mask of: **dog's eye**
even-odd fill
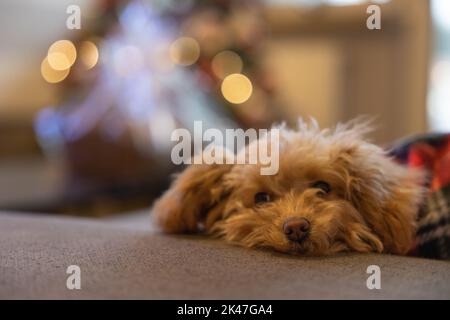
[[[311,186],[312,188],[316,188],[321,190],[322,191],[326,194],[329,194],[327,193],[331,192],[331,187],[327,182],[323,181],[316,181],[318,182],[314,182]]]
[[[255,194],[254,198],[255,204],[259,204],[269,202],[271,201],[271,198],[269,194],[265,192],[259,192]]]

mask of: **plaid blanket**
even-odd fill
[[[428,171],[429,177],[427,184],[429,193],[418,215],[418,227],[416,235],[416,240],[410,254],[429,258],[446,259],[450,259],[450,134],[433,134],[423,136],[399,143],[391,150],[391,154],[400,162],[412,167],[423,167]]]

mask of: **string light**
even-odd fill
[[[41,74],[42,76],[47,82],[52,83],[57,83],[65,79],[69,73],[70,69],[60,70],[56,70],[49,64],[48,59],[47,57],[42,61],[41,66]]]
[[[200,47],[198,43],[194,38],[186,37],[180,37],[171,44],[170,49],[170,54],[171,60],[175,63],[180,65],[187,66],[194,64],[198,59],[200,55]]]
[[[61,71],[68,69],[73,65],[75,61],[77,56],[76,49],[74,45],[71,41],[67,40],[60,40],[53,43],[49,48],[47,56],[48,62],[51,67],[55,70]]]
[[[221,87],[221,91],[225,99],[231,103],[235,104],[239,104],[243,103],[249,99],[253,91],[253,87],[251,82],[245,75],[236,73],[227,76],[223,81]]]
[[[218,78],[223,79],[230,74],[237,73],[241,73],[243,66],[242,60],[238,54],[234,52],[229,50],[224,51],[220,52],[212,58],[211,66],[214,73]]]
[[[83,41],[80,46],[80,58],[86,69],[90,69],[94,67],[97,64],[99,56],[98,48],[97,47],[93,42],[89,41]]]

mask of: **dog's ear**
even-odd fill
[[[386,195],[385,200],[381,207],[381,211],[383,219],[380,221],[375,218],[372,223],[375,231],[379,233],[385,243],[385,248],[387,252],[399,254],[406,254],[412,247],[416,229],[416,221],[420,206],[423,202],[425,197],[426,191],[424,187],[425,181],[425,172],[417,169],[407,168],[403,166],[396,164],[391,160],[386,158],[385,161],[391,163],[391,166],[386,164],[383,175],[386,186]]]
[[[382,241],[385,252],[404,254],[412,247],[415,230],[415,219],[424,195],[423,183],[426,177],[422,171],[401,166],[385,155],[382,149],[374,145],[362,143],[341,150],[335,159],[335,163],[346,186],[346,197],[360,213],[370,229]]]
[[[222,210],[226,202],[224,199],[230,191],[223,181],[223,176],[232,169],[232,165],[222,164],[193,164],[188,167],[180,174],[176,178],[170,187],[160,199],[155,202],[152,212],[156,223],[165,231],[171,233],[191,233],[201,231],[204,227],[207,231],[215,222],[221,218]]]

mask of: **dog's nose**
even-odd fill
[[[287,238],[292,241],[299,242],[303,241],[307,236],[309,232],[310,228],[310,223],[307,219],[299,217],[294,217],[285,221],[284,225],[283,226],[283,230]]]

